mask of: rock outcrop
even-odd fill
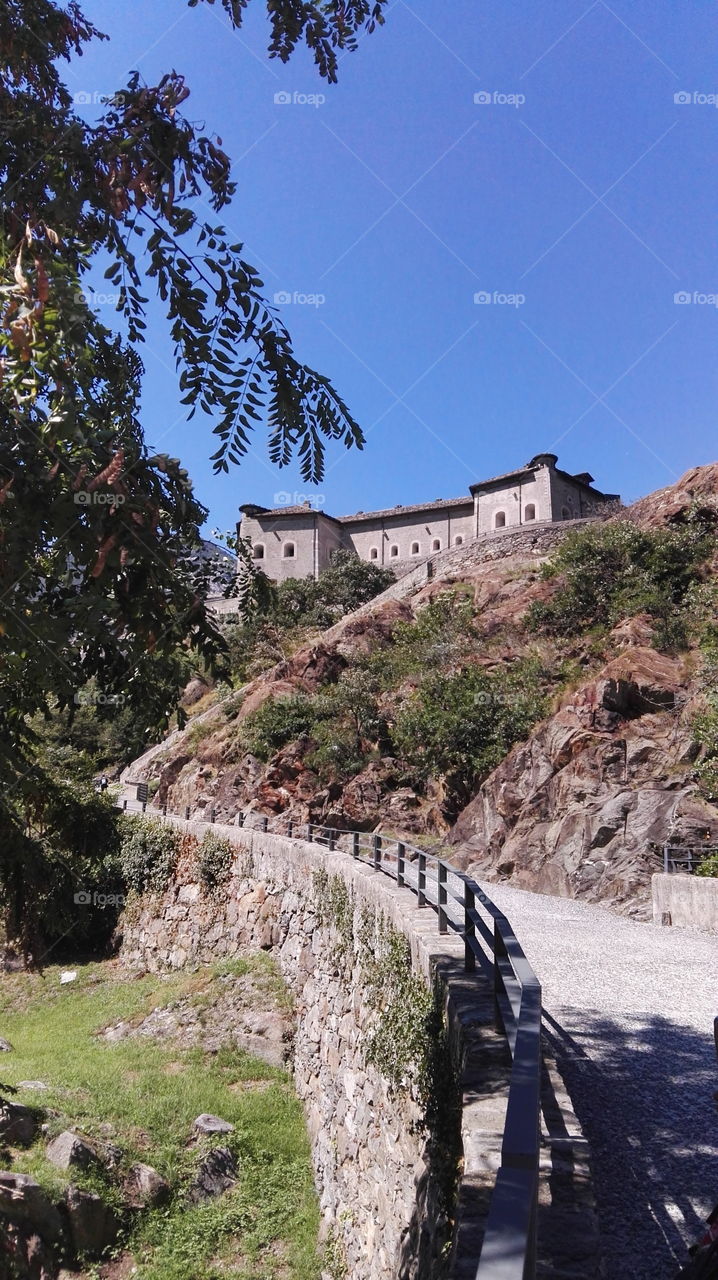
[[[691,842],[718,838],[718,813],[698,798],[691,775],[697,747],[681,713],[686,681],[679,663],[650,649],[630,647],[608,664],[597,678],[573,691],[557,712],[523,743],[515,747],[481,787],[448,836],[457,863],[481,878],[511,879],[518,887],[618,905],[643,918],[650,919],[649,882],[657,867],[656,846],[670,837]]]

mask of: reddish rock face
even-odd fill
[[[562,707],[509,755],[484,783],[448,835],[457,862],[479,878],[509,879],[521,888],[613,903],[643,918],[650,919],[650,875],[661,867],[656,847],[669,837],[693,843],[718,839],[718,812],[699,798],[691,776],[695,747],[690,729],[682,715],[679,694],[682,687],[681,663],[650,650],[635,648],[612,660],[598,677],[565,698]]]

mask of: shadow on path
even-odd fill
[[[544,1011],[545,1032],[589,1144],[603,1252],[608,1280],[670,1280],[687,1260],[686,1248],[702,1231],[706,1214],[718,1200],[718,1117],[712,1095],[718,1084],[718,1069],[710,1028],[705,1035],[657,1016],[637,1017],[622,1015],[619,1021],[593,1011],[561,1010],[560,1021]]]

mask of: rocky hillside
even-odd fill
[[[367,606],[297,648],[293,655],[218,702],[129,767],[125,781],[151,781],[158,801],[176,812],[214,808],[218,820],[232,819],[239,809],[338,826],[402,833],[417,842],[448,846],[456,864],[487,880],[508,878],[521,887],[608,902],[639,916],[648,912],[649,878],[664,840],[718,843],[718,809],[699,786],[700,747],[694,721],[705,701],[705,648],[717,584],[714,526],[718,509],[718,464],[689,471],[679,483],[649,496],[587,532],[555,527],[478,543],[435,560],[433,570],[410,575]]]

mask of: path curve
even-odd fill
[[[540,895],[497,884],[485,884],[486,891],[509,918],[527,956],[542,982],[546,1030],[553,1043],[564,1079],[590,1147],[607,1280],[672,1280],[677,1267],[687,1262],[686,1247],[697,1238],[707,1214],[718,1201],[718,1110],[711,1097],[718,1086],[718,1067],[713,1041],[713,1019],[718,1013],[718,938],[707,933],[635,922],[600,907],[573,900]]]

